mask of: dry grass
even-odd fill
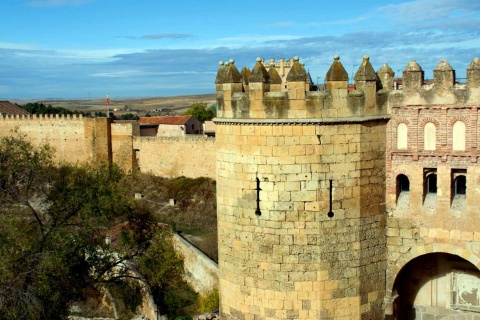
[[[170,179],[140,173],[126,177],[125,187],[133,193],[140,193],[144,195],[143,201],[152,208],[156,214],[159,221],[171,225],[175,231],[181,231],[186,238],[214,260],[218,261],[217,230],[216,201],[216,184],[214,180],[207,178],[199,178],[193,179],[191,178],[181,177]],[[176,199],[176,206],[170,206],[169,202],[170,199]]]
[[[200,102],[210,105],[216,102],[216,94],[204,94],[202,95],[190,95],[182,96],[162,97],[142,98],[122,99],[110,97],[109,111],[114,113],[117,116],[127,113],[137,114],[143,116],[148,113],[152,115],[169,113],[179,115],[183,114],[193,103]],[[76,110],[86,112],[106,112],[106,108],[105,99],[64,100],[43,100],[37,101],[21,100],[11,101],[21,105],[31,102],[37,102],[56,107],[61,107],[72,111]],[[168,109],[171,111],[157,112],[153,111],[162,109]],[[120,110],[114,112],[114,109]]]

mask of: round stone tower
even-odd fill
[[[216,80],[218,109],[216,118],[217,190],[221,319],[379,319],[383,317],[382,303],[385,293],[386,254],[385,220],[385,166],[386,106],[377,104],[377,76],[366,56],[355,77],[357,90],[348,90],[348,76],[337,55],[326,77],[326,91],[309,91],[306,71],[296,57],[287,76],[287,90],[277,85],[259,59],[246,82],[231,59],[227,64],[220,64]]]

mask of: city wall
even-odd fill
[[[133,139],[133,145],[136,155],[136,162],[141,172],[150,173],[160,176],[173,177],[183,176],[192,177],[207,177],[215,179],[216,162],[215,153],[215,139],[201,136],[171,137],[141,137],[135,136]]]
[[[111,157],[111,151],[108,146],[108,142],[110,132],[107,119],[63,116],[19,116],[11,117],[8,116],[0,118],[0,135],[2,136],[19,134],[25,136],[35,147],[44,144],[48,144],[55,149],[54,157],[57,162],[80,163],[91,161],[108,161]]]
[[[0,117],[0,136],[4,136],[16,134],[24,135],[35,147],[47,143],[55,149],[54,158],[56,162],[71,164],[104,161],[112,161],[128,172],[138,169],[142,172],[149,173],[160,176],[174,177],[178,176],[215,178],[215,156],[214,139],[201,136],[171,137],[140,137],[139,125],[135,123],[112,123],[110,119],[104,118],[85,118],[81,116],[34,116]]]

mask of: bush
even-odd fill
[[[215,311],[219,310],[219,292],[218,288],[214,288],[210,291],[209,291],[204,294],[200,295],[199,300],[199,312],[203,313],[208,312]]]

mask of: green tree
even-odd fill
[[[93,166],[53,166],[52,149],[48,146],[34,147],[23,138],[14,136],[0,139],[0,319],[66,319],[69,302],[82,298],[83,289],[95,284],[120,282],[128,277],[127,262],[146,252],[153,232],[150,212],[146,207],[133,202],[122,184],[123,174],[117,167],[105,164]]]
[[[119,119],[122,120],[138,120],[139,117],[138,116],[131,113],[129,113],[121,115]]]
[[[207,107],[207,103],[203,103],[197,102],[198,103],[193,103],[190,107],[185,113],[187,115],[191,115],[198,119],[199,121],[203,122],[211,120],[216,116],[216,109],[212,107]]]
[[[184,272],[183,263],[183,257],[175,251],[173,243],[171,228],[166,225],[153,238],[150,246],[144,255],[138,257],[137,262],[137,270],[144,276],[147,283],[151,289],[156,303],[159,307],[162,314],[167,314],[170,316],[180,316],[186,313],[185,309],[195,303],[197,299],[196,293],[193,290],[182,277]]]
[[[19,106],[29,112],[33,114],[44,115],[65,114],[65,115],[69,114],[73,114],[77,115],[80,114],[84,115],[84,113],[80,111],[74,110],[76,111],[71,111],[64,108],[58,107],[54,107],[50,104],[46,105],[42,103],[36,102],[34,103],[28,103],[24,105]]]

